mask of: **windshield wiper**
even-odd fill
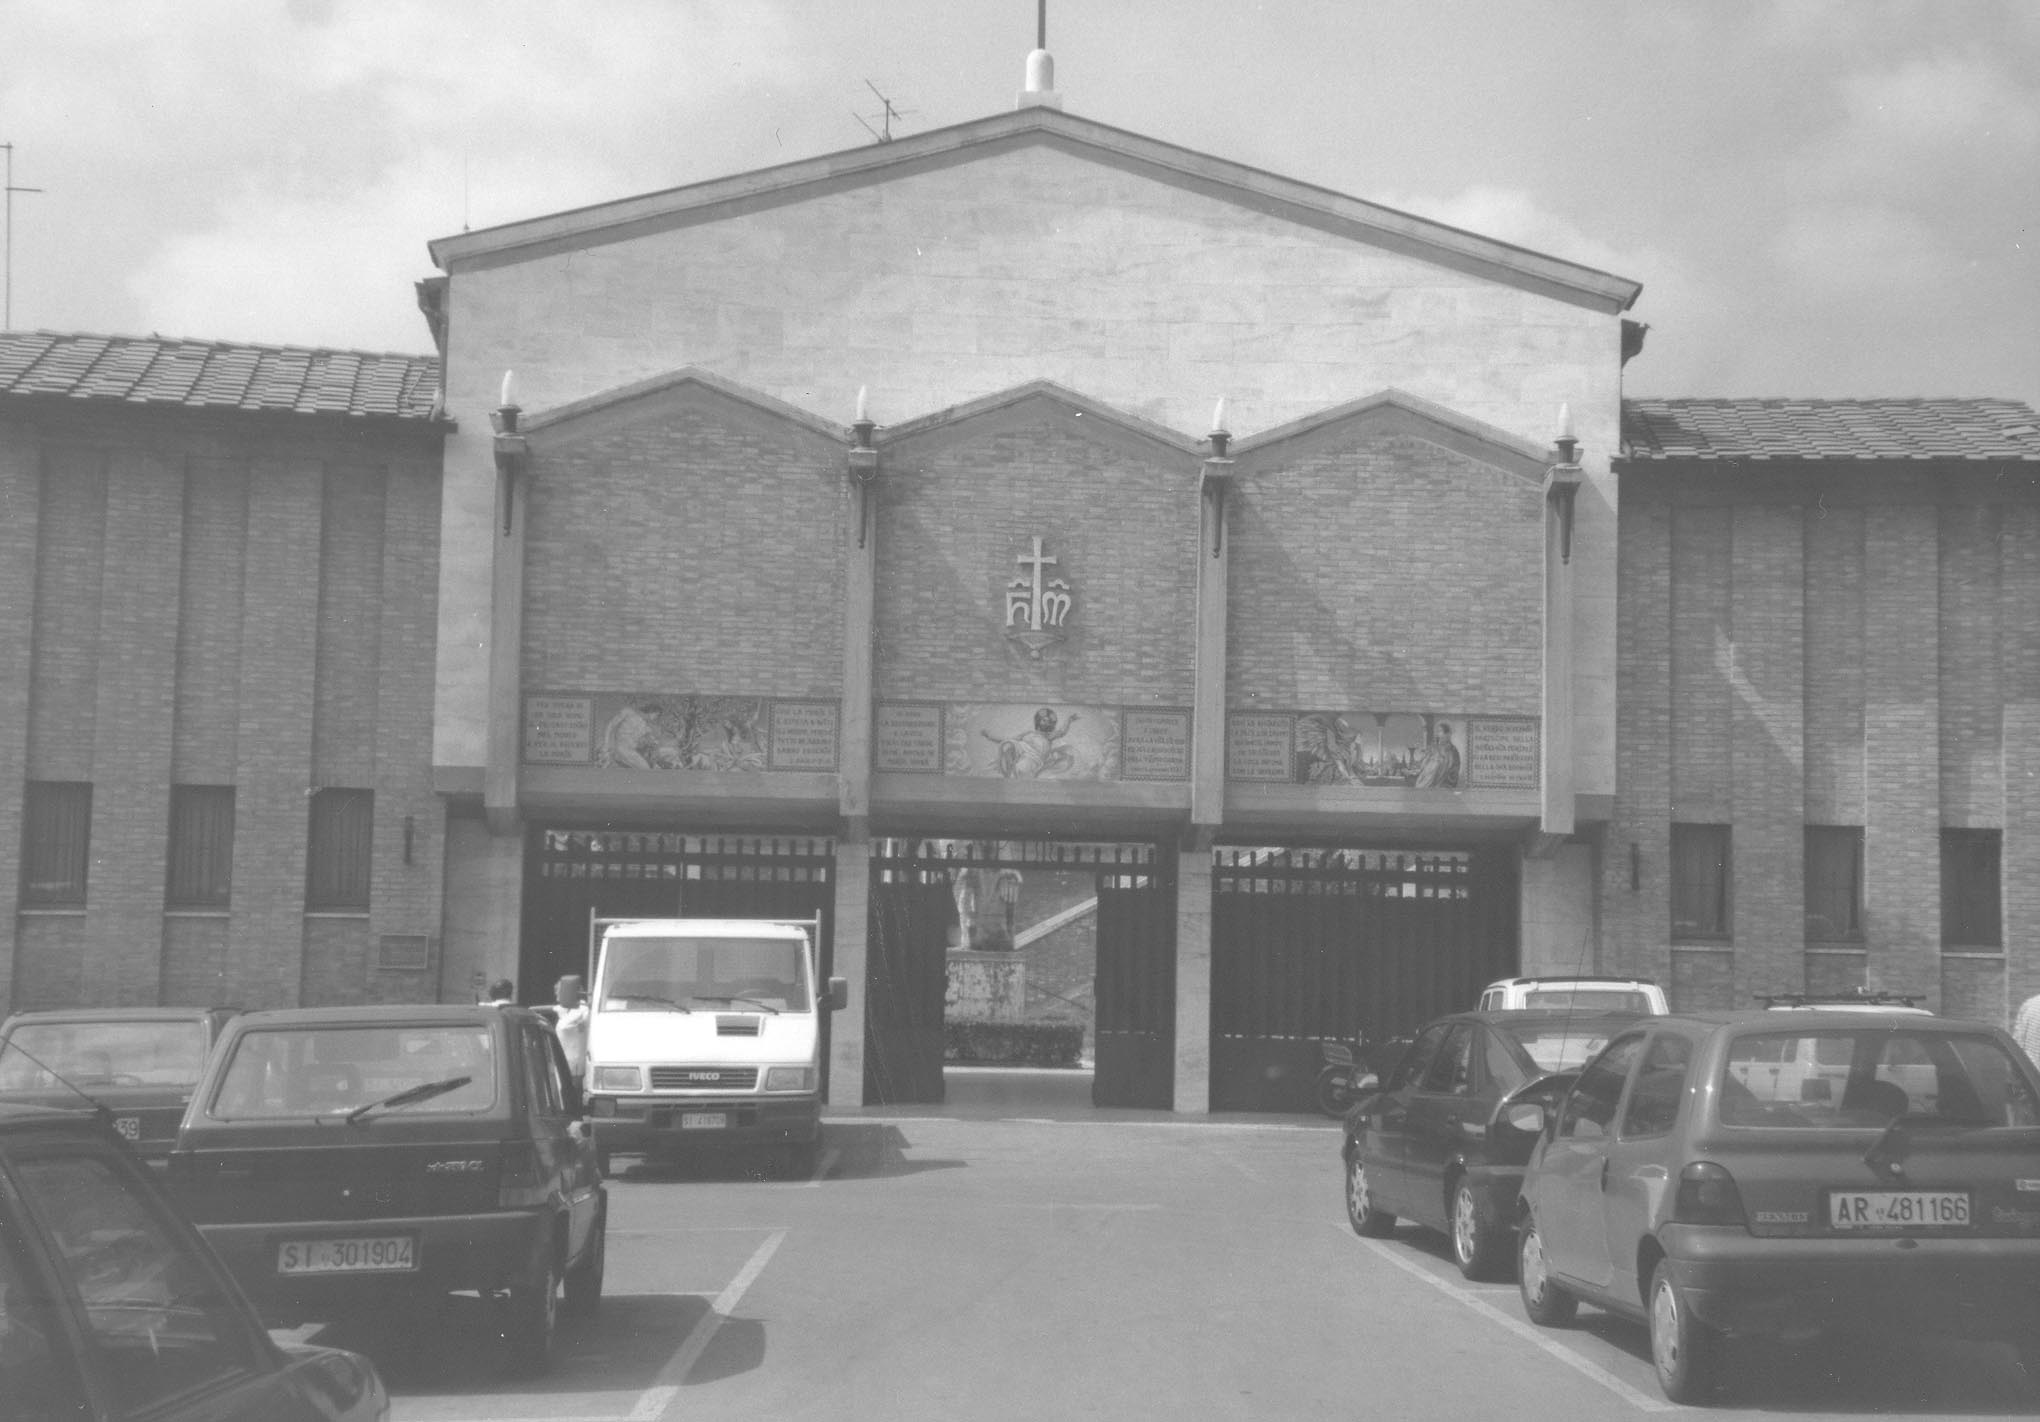
[[[1938,1115],[1914,1112],[1909,1110],[1893,1117],[1863,1159],[1875,1171],[1886,1172],[1901,1163],[1909,1152],[1909,1132],[1901,1133],[1900,1128],[1927,1126],[1952,1129],[1976,1129],[1978,1124]]]
[[[746,996],[710,996],[696,994],[693,1000],[699,1002],[727,1004],[746,1003],[753,1005],[764,1011],[778,1016],[781,1009],[773,1007],[759,999]]]
[[[661,1005],[687,1014],[693,1010],[685,1004],[666,997],[644,994],[629,994],[619,997],[613,997],[607,1000],[612,1004],[620,1001],[634,1006],[640,1003],[649,1003]]]
[[[344,1118],[349,1123],[356,1123],[369,1112],[384,1108],[396,1108],[424,1101],[447,1093],[469,1084],[473,1079],[470,1074],[412,1086],[380,1101],[367,1103],[348,1112]]]

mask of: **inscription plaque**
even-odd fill
[[[773,701],[770,706],[768,744],[768,769],[783,771],[832,771],[837,768],[839,747],[838,708],[834,702],[806,701]]]
[[[1127,709],[1122,714],[1121,778],[1129,780],[1188,780],[1189,773],[1190,712],[1180,710],[1144,710]]]
[[[944,767],[944,740],[943,713],[940,705],[913,703],[880,703],[874,717],[874,770],[881,772],[942,774]]]
[[[1295,778],[1294,757],[1294,716],[1258,713],[1235,713],[1228,716],[1226,740],[1226,774],[1229,779],[1254,781],[1289,782]]]
[[[527,762],[550,764],[588,764],[593,754],[592,698],[587,696],[544,695],[527,697],[525,705],[523,759]]]
[[[1475,718],[1468,721],[1468,783],[1475,786],[1536,789],[1540,782],[1540,748],[1539,722],[1532,718]]]

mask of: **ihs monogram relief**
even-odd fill
[[[1045,577],[1046,569],[1055,566],[1059,560],[1045,553],[1041,536],[1033,537],[1031,554],[1017,555],[1015,561],[1027,572],[1008,583],[1005,598],[1005,636],[1026,649],[1029,657],[1038,660],[1045,650],[1066,640],[1065,623],[1075,604],[1069,583],[1065,579]]]

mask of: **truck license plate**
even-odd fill
[[[284,1242],[279,1246],[278,1273],[286,1275],[411,1272],[416,1270],[415,1239],[409,1235],[388,1237],[366,1237]]]
[[[1830,1190],[1829,1195],[1830,1224],[1837,1230],[1879,1229],[1958,1228],[1970,1224],[1970,1198],[1967,1192],[1892,1191],[1884,1190]]]
[[[712,1129],[725,1129],[728,1125],[728,1114],[723,1112],[686,1112],[681,1114],[679,1123],[681,1130]]]

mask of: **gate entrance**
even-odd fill
[[[834,898],[834,844],[830,839],[692,835],[680,832],[532,826],[528,833],[517,988],[520,1002],[548,1003],[559,976],[586,972],[591,918],[681,917],[821,919],[818,972],[824,985],[831,972]],[[822,1014],[823,1064],[826,1072],[829,1014]]]
[[[872,846],[865,1079],[867,1105],[941,1102],[949,1006],[951,948],[983,950],[958,968],[996,971],[1010,952],[1022,973],[1018,994],[993,1004],[999,1021],[1082,1021],[1093,1057],[1093,1104],[1166,1109],[1172,1104],[1175,994],[1175,857],[1152,844],[885,839]]]
[[[1406,1035],[1434,1016],[1473,1007],[1485,983],[1513,973],[1519,960],[1518,865],[1513,847],[1418,852],[1360,848],[1220,848],[1213,853],[1211,1109],[1312,1112],[1311,1088],[1320,1065],[1319,1040],[1381,1042]]]

